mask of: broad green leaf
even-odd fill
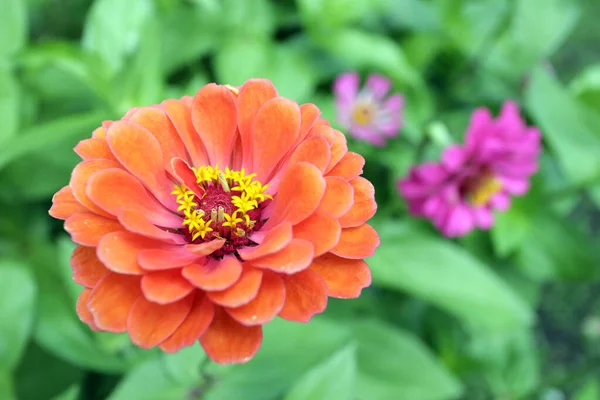
[[[378,7],[382,16],[389,24],[413,31],[420,32],[428,31],[427,32],[439,30],[441,22],[440,13],[440,7],[436,7],[433,3],[420,0],[378,0],[374,6],[371,2],[371,7]],[[422,51],[428,50],[423,47]]]
[[[513,332],[500,333],[476,331],[472,332],[472,338],[469,344],[469,352],[471,356],[478,360],[482,366],[481,371],[496,397],[506,396],[517,399],[526,398],[538,387],[540,376],[539,356],[535,339],[532,333],[527,330],[517,330]]]
[[[565,172],[574,184],[588,183],[600,177],[600,136],[590,128],[584,112],[579,104],[574,100],[570,96],[548,72],[541,68],[537,68],[532,75],[532,79],[526,93],[526,106],[541,129],[544,138],[557,156]]]
[[[185,387],[170,378],[165,371],[161,364],[160,360],[151,360],[136,367],[127,374],[115,389],[113,393],[109,396],[108,400],[126,400],[137,399],[154,400],[177,399],[182,399],[190,397],[188,393],[193,389]]]
[[[328,360],[312,369],[298,380],[284,400],[313,400],[317,399],[338,400],[351,400],[355,398],[356,375],[356,344],[350,344],[335,354]]]
[[[46,150],[49,146],[69,141],[75,145],[78,138],[89,137],[93,129],[100,125],[103,120],[107,118],[107,113],[101,110],[79,115],[73,115],[52,121],[29,128],[16,138],[10,142],[8,146],[0,153],[0,170],[10,162],[20,157],[28,155],[37,151]]]
[[[301,17],[306,25],[311,26],[316,26],[323,25],[328,29],[334,29],[348,25],[361,19],[375,8],[379,6],[382,0],[297,0],[299,10]]]
[[[343,29],[319,38],[319,42],[330,52],[341,59],[346,65],[348,69],[371,69],[381,72],[406,85],[420,88],[424,86],[420,76],[417,72],[407,61],[400,47],[389,38],[364,31],[353,29]]]
[[[17,398],[14,395],[13,389],[13,385],[11,376],[8,371],[5,370],[0,367],[0,398],[4,400],[12,400]]]
[[[161,35],[161,44],[160,49],[162,66],[165,73],[170,73],[189,62],[199,59],[217,46],[217,42],[220,38],[217,31],[220,21],[217,13],[213,10],[208,10],[184,4],[167,13],[160,15]]]
[[[0,121],[2,121],[2,126],[0,129],[0,146],[4,146],[17,132],[19,119],[19,88],[18,83],[14,77],[9,67],[0,64]]]
[[[351,339],[351,332],[339,325],[321,318],[311,320],[310,324],[302,324],[280,320],[275,320],[264,326],[264,339],[260,350],[252,360],[244,365],[238,365],[222,368],[217,368],[209,373],[215,374],[218,378],[215,384],[206,394],[206,400],[218,400],[222,399],[233,400],[265,400],[281,398],[299,377],[313,368],[329,359],[335,353],[350,343]]]
[[[240,38],[225,44],[216,55],[215,60],[218,81],[224,84],[240,85],[250,78],[265,78],[270,79],[278,90],[280,95],[293,99],[299,102],[306,100],[312,95],[316,84],[316,74],[308,62],[308,56],[299,43],[289,43],[285,45],[274,45],[267,41],[258,41],[252,38]],[[240,68],[239,59],[244,59],[244,67]]]
[[[2,10],[0,13],[0,64],[3,59],[14,54],[24,46],[27,38],[27,17],[26,0],[2,0]]]
[[[433,237],[413,233],[387,234],[380,232],[381,245],[370,260],[374,283],[381,286],[401,290],[420,298],[452,313],[468,322],[490,328],[509,329],[528,324],[534,319],[531,309],[487,266],[456,245]]]
[[[572,400],[597,400],[600,396],[600,386],[595,378],[588,378],[584,385],[573,395]]]
[[[542,280],[554,277],[578,280],[590,279],[596,274],[600,255],[597,251],[597,246],[591,238],[571,221],[546,212],[531,217],[531,233],[526,240],[526,245],[522,247],[517,255],[518,266],[531,277]]]
[[[97,0],[93,4],[85,23],[82,40],[83,47],[101,56],[106,63],[111,66],[113,72],[119,71],[124,65],[125,59],[137,49],[142,38],[142,33],[145,23],[153,16],[153,2],[149,0],[140,0],[129,2],[118,0]]]
[[[52,400],[77,400],[81,397],[80,396],[81,389],[79,385],[73,385],[59,395],[53,398]]]
[[[200,370],[201,364],[207,360],[207,357],[200,345],[196,344],[192,346],[183,348],[176,353],[171,354],[167,353],[163,353],[161,357],[166,374],[174,381],[184,385],[191,385],[199,382],[200,378]]]
[[[411,334],[373,320],[367,320],[354,325],[354,330],[358,346],[357,359],[358,365],[357,398],[361,400],[404,398],[414,400],[456,399],[462,391],[460,382],[451,375],[419,340]]]
[[[29,339],[33,321],[36,292],[35,282],[29,270],[19,262],[3,259],[0,263],[0,292],[4,300],[0,302],[0,343],[0,368],[11,370],[18,362]]]
[[[565,40],[575,25],[579,17],[580,11],[579,5],[575,2],[560,0],[517,0],[510,26],[494,47],[485,60],[487,66],[495,70],[499,70],[507,75],[518,78],[532,67],[554,53]]]
[[[52,399],[59,396],[70,388],[75,387],[81,382],[84,375],[84,371],[74,365],[68,363],[55,357],[36,344],[31,343],[24,355],[18,368],[15,372],[15,392],[20,399]]]
[[[596,110],[600,110],[600,64],[595,64],[585,68],[569,85],[570,91],[583,103]]]

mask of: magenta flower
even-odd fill
[[[391,87],[390,80],[380,75],[372,74],[367,78],[365,86],[359,90],[360,78],[356,72],[341,74],[335,81],[333,89],[336,96],[337,120],[351,135],[357,139],[366,141],[377,146],[384,146],[387,139],[398,135],[402,122],[403,96],[396,94],[386,97]]]
[[[519,112],[518,106],[513,101],[506,101],[503,106],[498,118],[494,120],[488,110],[484,108],[477,109],[472,115],[463,146],[453,145],[444,150],[441,162],[427,162],[413,167],[406,178],[399,182],[398,191],[407,199],[410,213],[430,219],[445,236],[452,237],[464,235],[475,228],[488,229],[494,224],[493,209],[504,211],[509,207],[511,196],[523,195],[528,191],[530,177],[537,171],[539,154],[541,150],[541,135],[536,127],[527,127]]]

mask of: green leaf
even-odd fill
[[[159,360],[151,360],[136,367],[126,375],[107,400],[119,400],[142,399],[153,400],[176,399],[183,399],[189,397],[187,393],[189,389],[173,380],[167,375]]]
[[[500,39],[486,59],[486,64],[493,69],[499,70],[509,76],[520,78],[522,74],[554,53],[566,39],[574,27],[579,17],[580,11],[579,5],[574,2],[559,0],[517,0],[512,20],[508,29]]]
[[[8,146],[0,153],[0,170],[9,163],[18,158],[39,151],[46,150],[49,146],[70,141],[74,146],[77,140],[85,137],[107,117],[107,113],[103,111],[93,111],[93,112],[77,115],[73,115],[32,127],[27,130],[10,142]]]
[[[311,400],[316,399],[339,400],[350,400],[354,399],[355,392],[356,370],[356,344],[351,344],[336,353],[328,360],[312,369],[298,380],[284,400]]]
[[[535,339],[529,330],[515,330],[517,331],[500,333],[475,331],[469,344],[469,354],[482,364],[481,372],[491,387],[494,394],[494,398],[505,397],[518,399],[525,398],[539,386],[540,373],[539,357]]]
[[[2,129],[0,129],[0,146],[2,146],[10,140],[17,132],[19,120],[19,86],[13,75],[11,70],[6,66],[0,64],[0,121],[2,121]]]
[[[327,29],[338,28],[348,25],[361,19],[372,10],[377,7],[381,0],[298,0],[297,2],[301,17],[306,25],[311,26],[325,25]]]
[[[526,240],[526,245],[521,248],[517,258],[519,267],[531,277],[542,280],[554,277],[565,279],[583,280],[592,278],[596,273],[599,260],[597,246],[591,238],[571,221],[549,213],[540,213],[531,220],[532,231]]]
[[[573,395],[572,400],[597,400],[600,396],[600,386],[595,378],[588,378],[585,384]]]
[[[15,372],[15,389],[16,393],[20,399],[51,399],[65,392],[68,388],[77,386],[81,381],[84,375],[84,371],[77,367],[55,357],[36,344],[31,343],[24,355],[18,368]]]
[[[387,234],[380,232],[382,244],[370,261],[374,281],[377,285],[401,290],[438,306],[473,324],[498,329],[508,329],[532,323],[533,315],[532,310],[488,267],[457,246],[445,241],[424,235],[409,233]]]
[[[12,379],[9,373],[5,370],[0,367],[0,398],[4,400],[12,400],[17,398],[14,395],[13,388]]]
[[[569,85],[570,91],[583,103],[596,110],[600,110],[600,64],[595,64],[585,68]]]
[[[101,56],[106,63],[111,66],[113,73],[121,70],[125,63],[125,59],[136,50],[142,38],[142,31],[145,24],[153,15],[153,2],[149,0],[140,0],[132,2],[124,2],[120,0],[99,0],[94,2],[91,10],[86,20],[83,33],[82,43],[83,47]]]
[[[0,14],[0,61],[5,58],[14,54],[24,46],[27,38],[27,12],[25,0],[3,0],[2,7],[2,11]]]
[[[161,358],[164,366],[165,371],[172,380],[183,385],[191,385],[199,382],[200,365],[207,360],[207,356],[201,347],[197,344],[192,346],[183,348],[176,353],[171,354],[167,353],[163,353]]]
[[[562,167],[573,183],[582,184],[600,178],[600,136],[588,125],[589,121],[578,103],[573,99],[569,95],[549,73],[540,67],[533,72],[531,82],[526,92],[526,106],[537,124],[541,127],[544,138],[558,157]]]
[[[240,85],[249,78],[265,78],[270,79],[278,90],[280,95],[291,98],[299,102],[307,100],[313,94],[316,83],[316,74],[308,62],[309,57],[299,43],[290,42],[285,45],[275,45],[267,41],[258,41],[252,38],[239,38],[225,44],[215,56],[215,66],[219,82],[235,85]],[[244,59],[244,68],[239,67],[239,59]]]
[[[318,38],[319,42],[330,52],[341,59],[349,69],[362,69],[367,70],[372,69],[379,71],[408,86],[419,87],[424,86],[421,77],[417,72],[407,61],[400,47],[389,38],[385,36],[378,35],[355,29],[342,29]]]
[[[4,259],[0,264],[0,292],[5,300],[0,303],[0,325],[2,329],[0,333],[0,367],[10,371],[17,364],[29,339],[33,321],[36,289],[34,280],[28,269],[19,263]]]
[[[402,398],[418,400],[452,399],[459,396],[462,390],[460,383],[443,367],[423,344],[411,334],[373,320],[368,320],[355,324],[354,331],[359,344],[357,356],[359,372],[357,396],[360,400],[377,399],[390,399],[397,398],[401,394]]]
[[[233,400],[265,400],[281,398],[297,379],[303,374],[327,360],[334,354],[352,341],[351,332],[339,325],[321,318],[311,320],[310,324],[301,324],[285,321],[279,319],[272,321],[264,327],[264,339],[260,350],[252,360],[245,365],[238,365],[226,367],[216,367],[214,371],[207,371],[218,376],[216,383],[205,395],[206,400],[218,400],[222,399]]]

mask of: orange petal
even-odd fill
[[[278,192],[274,200],[274,208],[271,217],[262,229],[269,229],[278,224],[285,221],[289,222],[294,225],[309,217],[317,208],[324,194],[326,185],[325,181],[320,170],[313,165],[305,162],[299,162],[288,167],[279,186]]]
[[[141,107],[129,117],[131,120],[138,123],[152,133],[159,143],[162,150],[164,164],[164,168],[170,173],[172,173],[170,160],[175,157],[186,158],[186,149],[177,131],[163,108],[155,107]]]
[[[307,322],[311,319],[313,315],[323,312],[327,304],[327,286],[321,277],[316,273],[310,270],[305,270],[296,274],[288,276],[282,276],[285,285],[286,295],[284,306],[279,315],[282,318],[289,320],[301,322]]]
[[[375,191],[373,186],[367,179],[360,177],[356,177],[349,182],[354,189],[354,203],[349,211],[342,216],[339,220],[342,227],[355,227],[361,225],[371,218],[375,213],[377,209],[377,205],[374,198]]]
[[[96,254],[96,248],[92,247],[77,246],[73,252],[70,261],[73,272],[73,280],[77,283],[85,287],[92,288],[107,274],[110,272],[99,260]]]
[[[288,163],[288,165],[298,162],[304,161],[313,164],[323,172],[328,165],[330,160],[330,146],[326,139],[320,136],[314,136],[302,141],[294,151]]]
[[[326,213],[317,211],[308,218],[297,225],[293,226],[293,234],[294,238],[307,240],[313,245],[314,251],[314,257],[320,256],[335,246],[339,241],[341,233],[341,227],[338,221],[333,217]]]
[[[160,304],[168,304],[180,300],[189,294],[196,288],[183,277],[180,269],[171,269],[167,270],[154,272],[144,275],[141,282],[141,288],[144,295],[148,300]]]
[[[95,324],[94,319],[92,313],[88,310],[87,304],[89,297],[91,293],[91,289],[85,288],[80,294],[77,301],[76,306],[76,311],[81,321],[89,325],[91,329],[98,331],[99,329],[97,325]]]
[[[265,79],[248,79],[240,89],[237,101],[238,119],[238,123],[243,151],[243,165],[247,168],[253,167],[252,126],[257,113],[264,103],[277,96],[277,91],[271,82]]]
[[[140,296],[133,305],[127,319],[127,330],[133,343],[142,348],[148,349],[158,345],[172,335],[176,330],[184,321],[190,312],[194,299],[194,295],[190,295],[176,302],[164,305],[157,304],[149,301],[144,297]]]
[[[146,273],[140,266],[137,261],[137,256],[142,250],[157,247],[161,243],[127,231],[109,233],[103,237],[98,244],[97,255],[101,262],[109,269],[114,272],[125,274],[138,275]]]
[[[326,185],[327,185],[324,195],[318,208],[319,211],[327,213],[335,218],[338,218],[348,212],[352,208],[354,197],[354,191],[352,186],[347,182],[341,178],[337,177],[325,177]]]
[[[169,338],[162,342],[159,347],[165,352],[173,353],[186,346],[191,346],[206,330],[213,319],[214,311],[214,307],[212,303],[206,296],[196,291],[194,303],[187,317],[184,321]]]
[[[147,215],[138,209],[128,208],[121,208],[118,213],[118,221],[129,231],[150,238],[177,244],[181,244],[185,242],[185,240],[182,235],[166,231],[160,228],[156,227],[153,223],[148,220]]]
[[[369,257],[373,255],[375,250],[380,244],[380,240],[376,231],[369,224],[363,224],[363,225],[356,227],[342,229],[342,232],[339,243],[331,250],[332,253],[344,258],[355,259],[361,259]]]
[[[192,122],[207,151],[210,163],[213,165],[218,164],[223,167],[229,165],[232,150],[235,143],[237,132],[237,113],[235,101],[231,93],[225,86],[221,86],[214,84],[210,84],[203,87],[196,93],[192,106]]]
[[[177,204],[171,193],[173,189],[173,183],[166,175],[162,150],[158,141],[147,129],[132,121],[121,120],[112,124],[107,132],[107,141],[113,153],[122,165],[132,174],[139,179],[164,206],[173,210],[177,210]]]
[[[355,298],[359,296],[363,288],[368,287],[371,283],[371,272],[366,262],[362,260],[353,260],[342,258],[330,253],[328,253],[315,259],[309,268],[309,270],[316,272],[326,283],[328,290],[328,295],[332,297],[343,298]]]
[[[260,289],[256,297],[248,303],[236,308],[227,308],[225,309],[229,315],[242,324],[247,326],[262,325],[272,320],[282,309],[285,299],[285,287],[281,278],[276,274],[265,271],[263,275],[262,282]]]
[[[72,239],[75,243],[87,246],[97,246],[103,236],[109,233],[125,230],[118,221],[106,218],[93,213],[85,212],[74,214],[65,221],[65,230],[70,234]]]
[[[197,182],[197,178],[194,172],[191,168],[186,161],[180,158],[172,158],[171,163],[172,167],[174,176],[180,180],[187,188],[191,190],[200,198],[202,198],[206,192]]]
[[[76,213],[90,211],[78,202],[69,186],[65,186],[58,191],[52,198],[52,206],[49,211],[49,214],[53,217],[58,219],[65,220]]]
[[[365,162],[364,158],[360,155],[356,153],[352,152],[347,152],[342,158],[326,175],[329,176],[337,176],[342,178],[348,181],[362,174]]]
[[[301,119],[301,125],[299,135],[299,140],[303,140],[307,136],[309,131],[321,113],[320,109],[315,105],[311,103],[308,103],[300,105]]]
[[[311,242],[300,239],[293,239],[285,248],[278,252],[253,260],[252,265],[262,268],[266,268],[281,273],[292,274],[302,270],[308,267],[312,261],[314,250]]]
[[[93,138],[89,139],[85,139],[79,142],[73,150],[84,160],[93,159],[108,159],[117,162],[117,160],[112,153],[106,141],[101,139],[96,139]]]
[[[200,343],[209,357],[215,362],[220,364],[245,363],[249,361],[257,352],[262,342],[262,328],[259,326],[248,327],[240,324],[234,320],[225,312],[218,307],[216,307],[215,313],[213,321],[207,330],[200,338]]]
[[[93,160],[84,161],[80,163],[74,168],[69,185],[73,192],[74,197],[85,207],[97,214],[109,218],[114,218],[114,216],[98,207],[86,194],[86,188],[89,178],[95,173],[101,170],[111,168],[120,168],[120,165],[114,161],[102,159],[91,159]]]
[[[206,290],[222,290],[229,287],[235,283],[240,276],[242,269],[241,263],[233,256],[227,256],[220,260],[211,260],[203,264],[192,264],[183,268],[182,274],[186,279],[197,287]]]
[[[191,112],[190,106],[186,105],[184,101],[170,99],[162,102],[161,105],[165,110],[170,119],[187,149],[192,165],[197,167],[209,164],[208,156],[201,139],[197,133],[192,123]]]
[[[215,303],[223,306],[232,307],[237,307],[246,304],[256,297],[261,284],[263,274],[262,270],[254,268],[244,265],[242,272],[238,281],[228,288],[224,290],[207,292],[207,296]]]
[[[208,255],[222,248],[226,241],[223,239],[215,239],[208,242],[204,242],[199,244],[189,244],[185,245],[185,249],[189,252],[197,255],[204,256]]]
[[[106,331],[115,332],[125,332],[127,325],[127,317],[132,306],[137,299],[142,295],[140,287],[140,277],[113,273],[109,273],[101,280],[98,283],[92,291],[88,303],[88,308],[94,317],[94,321],[99,328]]]
[[[338,164],[338,163],[348,151],[347,142],[346,138],[344,134],[337,130],[333,129],[334,136],[334,140],[331,146],[331,158],[328,166],[326,171],[330,171],[334,166]]]
[[[165,248],[150,249],[142,250],[138,255],[138,261],[142,268],[149,271],[156,270],[162,270],[180,267],[190,264],[202,258],[202,255],[195,254],[187,250],[182,246],[171,246],[173,247]]]
[[[284,222],[267,231],[267,232],[259,245],[254,247],[245,247],[237,251],[243,260],[251,260],[282,250],[292,239],[292,228],[291,224]]]
[[[107,169],[97,172],[91,176],[88,182],[86,192],[87,196],[98,206],[107,212],[113,215],[117,215],[120,209],[125,207],[135,209],[145,214],[146,218],[154,224],[159,226],[177,228],[181,227],[182,222],[182,218],[172,213],[165,208],[152,196],[151,196],[137,178],[126,171],[119,169]]]
[[[257,174],[257,179],[263,182],[267,181],[270,176],[273,169],[292,147],[298,137],[300,126],[300,111],[298,106],[295,102],[281,97],[277,97],[266,102],[257,112],[252,129],[253,145],[252,143],[253,155],[253,167],[252,171]]]
[[[106,140],[106,129],[102,126],[100,127],[99,127],[92,132],[92,138],[96,139],[105,140]]]

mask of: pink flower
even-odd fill
[[[336,78],[333,89],[336,96],[337,120],[353,136],[357,139],[366,141],[377,146],[384,146],[387,139],[398,135],[402,122],[403,97],[397,93],[386,98],[391,86],[390,80],[380,75],[372,74],[367,78],[365,86],[359,90],[360,78],[356,72],[342,74]]]
[[[399,192],[407,199],[410,213],[430,219],[445,236],[452,237],[465,235],[475,228],[488,229],[494,224],[493,209],[504,211],[509,207],[511,196],[523,195],[528,191],[530,177],[537,171],[539,154],[541,150],[540,133],[536,127],[527,127],[519,112],[518,106],[513,101],[505,101],[498,118],[494,120],[488,110],[484,108],[477,109],[472,115],[463,145],[452,145],[444,150],[441,162],[426,162],[412,168],[408,177],[400,181],[398,185]]]

